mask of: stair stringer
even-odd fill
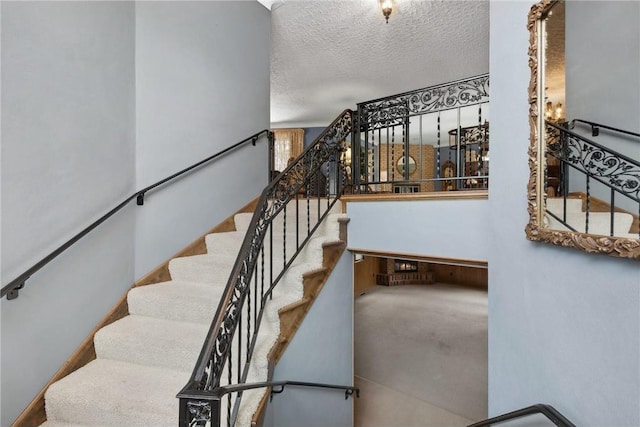
[[[304,295],[301,300],[281,308],[278,312],[280,320],[280,335],[268,354],[269,371],[268,376],[268,381],[272,380],[273,372],[275,367],[298,330],[317,297],[321,291],[346,248],[346,241],[335,241],[323,244],[323,266],[318,269],[306,272],[303,276]],[[251,427],[259,427],[263,425],[265,413],[272,388],[266,388],[263,392],[259,405],[252,418]],[[340,237],[347,235],[343,230],[346,226],[346,222],[340,221]]]

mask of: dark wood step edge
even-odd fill
[[[74,352],[18,417],[11,427],[32,427],[40,425],[46,421],[46,416],[44,395],[50,385],[96,359],[96,355],[93,340],[95,333],[102,328],[128,315],[127,291],[90,333]],[[205,235],[214,233],[232,231],[236,231],[234,219],[235,214],[254,212],[258,199],[256,198],[206,233],[168,260],[134,283],[131,288],[171,280],[168,265],[170,260],[176,257],[196,255],[206,253]]]

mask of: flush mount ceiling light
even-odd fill
[[[389,18],[392,12],[393,8],[393,0],[379,0],[380,6],[382,10],[383,15],[386,19],[386,23],[388,24]]]

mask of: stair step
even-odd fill
[[[96,359],[80,369],[51,385],[45,395],[47,418],[52,422],[62,422],[112,427],[176,426],[178,418],[178,401],[176,395],[188,380],[189,374],[184,372],[145,366],[104,359]]]
[[[208,330],[208,325],[192,323],[171,321],[136,315],[129,315],[99,330],[94,337],[94,344],[97,357],[143,365],[176,370],[190,371],[195,364]]]
[[[213,233],[205,236],[205,240],[208,254],[213,255],[220,255],[225,254],[237,257],[245,235],[245,230],[242,231],[238,231],[218,233]]]
[[[173,258],[169,263],[169,269],[172,280],[176,280],[211,284],[225,286],[232,268],[237,256],[223,255],[212,255],[207,254],[185,257]]]
[[[139,315],[168,320],[210,324],[221,296],[224,290],[224,286],[213,286],[205,284],[175,281],[170,281],[134,288],[128,293],[127,300],[130,314]]]

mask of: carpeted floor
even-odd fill
[[[463,426],[487,418],[487,291],[445,284],[387,287],[377,286],[355,300],[355,362],[356,384],[362,388],[361,399],[356,399],[355,425],[365,427]]]

